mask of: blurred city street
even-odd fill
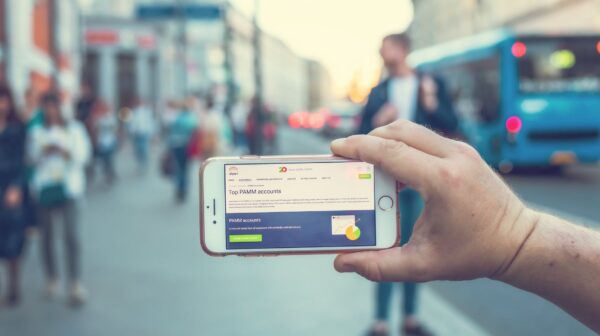
[[[596,236],[600,223],[600,0],[370,0],[0,0],[0,336],[204,335],[209,336],[363,335],[368,336],[588,336],[600,331],[600,292]],[[228,253],[374,247],[386,250],[342,256],[335,265],[380,279],[478,279],[469,281],[434,281],[423,284],[372,283],[356,274],[335,272],[333,255],[258,257],[211,257],[202,250],[200,240],[200,190],[213,204],[204,203],[205,240]],[[380,164],[390,177],[364,162],[335,162],[327,172],[297,177],[326,162],[259,161],[261,156],[329,154],[331,140],[378,130],[384,130],[353,148],[349,142],[338,143],[348,157],[364,148],[393,161],[411,154],[415,162],[405,166]],[[409,238],[423,208],[422,195],[428,195],[425,214],[407,248],[387,249],[398,236],[394,208],[403,209],[399,229]],[[203,187],[199,181],[200,164],[213,157],[235,157],[221,166]],[[525,203],[525,208],[486,167],[490,165]],[[420,191],[397,193],[395,179]],[[403,169],[414,169],[415,181],[405,180]],[[356,258],[363,268],[339,260]]]
[[[338,274],[332,268],[333,256],[303,256],[270,258],[208,257],[200,250],[199,237],[197,192],[189,203],[181,206],[172,204],[170,186],[153,170],[146,176],[137,176],[128,150],[124,150],[119,168],[123,182],[110,188],[102,184],[92,186],[84,206],[83,241],[84,280],[91,291],[88,306],[75,311],[66,306],[64,296],[51,303],[43,298],[38,239],[33,239],[27,249],[25,259],[23,304],[14,310],[0,309],[0,335],[6,335],[162,335],[360,335],[371,322],[373,284],[354,275]],[[592,335],[589,330],[549,303],[535,296],[488,279],[465,282],[434,282],[423,287],[420,316],[440,335]],[[599,224],[593,220],[600,217],[595,198],[600,182],[600,168],[571,170],[566,176],[509,176],[508,181],[529,203],[559,209],[563,215],[580,217],[593,226]],[[328,153],[328,140],[308,131],[283,128],[278,143],[282,152],[298,154]],[[397,311],[399,304],[394,304],[393,311]]]

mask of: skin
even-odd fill
[[[472,147],[464,143],[444,138],[426,128],[407,121],[398,121],[386,126],[376,129],[368,135],[358,135],[334,141],[331,147],[334,154],[375,164],[390,173],[401,183],[417,190],[425,199],[425,209],[416,224],[411,239],[406,245],[386,250],[345,254],[337,256],[334,265],[339,272],[355,272],[372,281],[400,281],[465,280],[480,278],[494,279],[537,294],[556,304],[596,332],[600,331],[600,236],[598,232],[572,224],[558,218],[529,209],[523,203],[492,170]]]

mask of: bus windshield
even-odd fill
[[[563,93],[600,93],[600,37],[569,37],[567,38],[532,38],[519,40],[513,45],[512,52],[517,59],[520,92],[526,94]]]

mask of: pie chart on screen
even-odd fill
[[[346,238],[352,241],[359,239],[361,232],[359,228],[357,226],[351,225],[346,228]]]

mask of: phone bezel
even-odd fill
[[[384,249],[397,246],[400,238],[400,217],[398,203],[398,192],[395,180],[390,176],[376,167],[375,176],[376,246],[340,247],[325,247],[289,248],[226,250],[225,205],[225,182],[224,165],[232,164],[307,163],[312,163],[337,161],[346,162],[355,160],[329,155],[314,155],[312,156],[265,156],[217,157],[206,160],[199,171],[200,177],[200,239],[203,250],[211,256],[223,256],[230,255],[251,256],[293,254],[321,254]],[[394,200],[392,209],[387,210],[380,209],[377,204],[379,199],[384,196],[389,196]],[[223,200],[221,205],[218,199]]]

